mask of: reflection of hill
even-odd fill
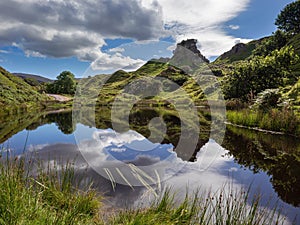
[[[223,145],[235,158],[238,163],[249,168],[255,172],[264,171],[271,176],[271,183],[281,199],[295,206],[300,206],[300,200],[300,140],[295,138],[278,135],[273,135],[229,126],[227,130]]]
[[[70,134],[74,132],[72,121],[72,112],[51,113],[35,111],[33,112],[26,112],[18,114],[10,115],[5,116],[0,118],[1,123],[0,124],[0,143],[2,143],[14,135],[21,131],[25,129],[30,130],[34,130],[41,126],[45,124],[56,123],[58,127],[62,132],[66,134]]]
[[[21,113],[12,115],[7,115],[3,117],[0,117],[0,143],[4,142],[5,141],[15,134],[29,127],[34,123],[40,119],[41,113],[37,112],[32,112],[28,113],[24,112],[25,113]]]
[[[172,143],[179,157],[186,160],[193,160],[199,150],[208,140],[210,128],[210,124],[208,120],[202,112],[199,112],[200,133],[199,137],[192,136],[196,133],[192,130],[195,127],[194,120],[187,115],[183,115],[184,119],[183,120],[191,131],[185,133],[186,136],[182,137],[185,142],[181,140],[181,147],[183,144],[186,148],[178,148],[178,143],[182,134],[182,121],[178,113],[175,109],[162,107],[133,107],[130,111],[129,119],[123,118],[117,124],[118,128],[117,132],[124,132],[129,129],[134,130],[141,134],[148,139],[152,135],[157,136],[162,138],[160,143]],[[94,126],[100,129],[112,128],[111,108],[107,107],[99,107],[95,116],[95,119],[92,118],[93,113],[91,113],[87,107],[86,112],[83,107],[80,112],[73,112],[76,118],[76,122],[78,122],[88,126]],[[162,129],[153,127],[149,128],[149,125],[154,118],[161,118],[164,122],[166,127],[166,131],[162,133]],[[188,146],[191,145],[191,140],[195,140],[199,139],[195,147],[192,152],[188,151]],[[120,109],[120,115],[126,114],[122,112],[122,106]],[[126,111],[126,106],[124,110]]]

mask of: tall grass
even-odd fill
[[[237,111],[227,111],[227,119],[230,123],[251,127],[256,127],[267,130],[274,131],[282,132],[288,134],[299,136],[300,134],[300,120],[298,116],[291,110],[283,109],[285,110],[272,109],[267,112],[259,111],[255,111],[248,109]]]
[[[91,190],[81,191],[73,187],[75,181],[74,170],[68,165],[60,171],[49,169],[47,171],[41,170],[37,176],[30,175],[29,171],[24,159],[14,158],[16,159],[5,159],[1,162],[0,167],[0,224],[87,224],[91,224],[98,221],[98,215],[100,202],[95,192]]]
[[[62,168],[49,165],[47,169],[43,168],[38,170],[37,174],[31,175],[31,169],[26,160],[18,158],[13,159],[1,159],[0,168],[0,224],[75,224],[106,224],[113,225],[120,224],[124,225],[139,224],[143,225],[154,224],[236,224],[265,224],[278,224],[283,222],[283,217],[278,214],[278,210],[274,206],[270,211],[267,207],[261,208],[259,202],[259,197],[255,198],[251,201],[248,194],[250,192],[228,190],[224,188],[216,194],[202,194],[198,191],[192,195],[186,194],[185,198],[181,201],[177,200],[178,195],[171,194],[171,189],[167,189],[163,194],[161,198],[156,200],[147,208],[134,209],[134,210],[129,209],[119,212],[114,215],[102,216],[104,212],[101,209],[101,201],[96,192],[87,187],[85,190],[79,190],[75,171],[69,164]]]
[[[172,195],[168,188],[160,200],[152,204],[150,208],[146,209],[132,210],[125,211],[117,215],[110,223],[114,225],[120,224],[125,225],[142,225],[146,224],[157,225],[191,224],[216,225],[214,224],[223,225],[227,225],[243,224],[252,225],[284,224],[284,217],[280,215],[279,210],[275,207],[271,210],[266,207],[262,208],[259,203],[261,203],[258,196],[249,203],[249,191],[225,191],[225,189],[219,192],[219,194],[208,194],[206,198],[202,197],[206,195],[200,195],[199,192],[194,193],[192,199],[187,194],[184,199],[184,200],[179,203],[175,201],[175,195]]]

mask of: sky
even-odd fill
[[[88,69],[103,73],[110,73],[119,69],[132,70],[136,69],[152,58],[166,57],[171,56],[177,43],[188,38],[194,38],[198,40],[198,47],[203,55],[212,60],[224,52],[229,50],[237,43],[241,42],[245,43],[251,40],[271,35],[276,29],[274,23],[275,19],[284,6],[294,1],[290,0],[191,0],[76,0],[69,1],[61,0],[7,0],[0,2],[0,66],[11,72],[20,72],[41,75],[53,79],[64,70],[69,70],[77,77],[83,77]]]

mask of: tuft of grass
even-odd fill
[[[15,159],[4,159],[0,165],[0,224],[97,224],[101,224],[98,218],[100,203],[95,191],[91,190],[81,191],[73,185],[75,181],[74,170],[68,165],[60,170],[50,168],[46,171],[39,171],[37,176],[30,175],[28,166],[24,159],[15,157]]]

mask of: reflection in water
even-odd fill
[[[72,111],[69,111],[57,113],[55,112],[44,112],[36,111],[19,114],[9,115],[0,118],[1,123],[0,124],[0,143],[2,143],[14,135],[21,131],[26,130],[35,130],[39,127],[44,125],[54,123],[57,125],[59,130],[66,134],[71,134],[75,131],[72,122]]]
[[[120,207],[138,205],[146,201],[148,189],[138,185],[145,185],[145,180],[155,192],[159,194],[162,187],[170,185],[185,191],[188,184],[189,189],[199,188],[217,190],[226,183],[231,183],[237,187],[247,187],[252,183],[253,195],[257,188],[261,190],[266,205],[269,200],[270,195],[276,196],[276,192],[280,199],[294,206],[299,206],[300,200],[300,141],[292,137],[267,134],[229,126],[222,147],[212,140],[208,142],[209,128],[206,118],[208,116],[206,112],[200,112],[199,120],[201,125],[200,136],[197,149],[192,155],[176,151],[176,147],[180,136],[180,120],[175,111],[169,108],[154,108],[150,109],[134,108],[130,115],[130,131],[119,133],[114,132],[111,128],[109,108],[100,108],[95,120],[96,128],[91,126],[92,122],[84,119],[78,126],[86,127],[85,140],[81,140],[81,147],[86,149],[85,159],[75,144],[74,134],[75,128],[72,124],[72,112],[53,114],[37,112],[1,118],[0,129],[0,143],[6,142],[0,146],[7,145],[7,139],[11,138],[9,144],[11,148],[13,143],[21,142],[16,148],[21,154],[28,133],[27,149],[34,151],[37,157],[48,160],[59,160],[63,163],[75,158],[78,171],[86,180],[86,182],[93,180],[94,186],[110,198],[111,205]],[[152,143],[145,138],[151,138],[151,129],[148,125],[151,120],[157,117],[163,118],[166,128],[166,134],[161,144]],[[293,219],[299,209],[286,204],[279,200],[280,204],[287,208],[289,221]],[[92,166],[102,170],[104,175],[100,176],[96,171],[86,165],[86,158],[97,159]],[[116,182],[121,179],[120,185],[116,183],[113,190],[109,175],[113,175]],[[140,172],[141,166],[146,167],[145,172],[151,176],[147,177]],[[104,166],[111,171],[103,171]],[[165,182],[157,184],[158,179]],[[100,152],[103,157],[99,159]],[[139,175],[144,180],[138,179]],[[174,147],[175,151],[170,151]],[[132,182],[131,186],[127,182]],[[122,175],[126,178],[126,182]]]
[[[191,192],[198,189],[199,187],[203,190],[211,190],[212,193],[218,192],[226,184],[230,184],[233,190],[242,188],[246,189],[251,185],[250,199],[255,196],[259,191],[262,195],[261,202],[263,206],[272,208],[276,203],[275,193],[271,185],[268,181],[268,175],[263,172],[254,174],[249,170],[241,169],[239,164],[235,162],[233,158],[228,151],[212,140],[203,146],[197,156],[195,162],[190,162],[184,161],[177,157],[175,152],[170,151],[170,145],[158,145],[150,142],[134,131],[130,131],[122,134],[116,133],[110,129],[96,131],[92,128],[85,127],[92,130],[89,133],[93,135],[91,140],[82,140],[81,145],[89,156],[89,161],[94,158],[94,161],[87,165],[76,145],[59,145],[47,146],[35,153],[36,158],[45,160],[45,167],[48,167],[47,161],[52,162],[56,160],[59,164],[58,168],[71,159],[76,159],[74,164],[77,171],[77,175],[83,177],[86,183],[93,181],[93,188],[97,189],[108,197],[106,204],[116,207],[139,207],[144,204],[149,204],[149,200],[154,193],[159,195],[165,187],[171,186],[176,190],[178,194],[183,196],[187,189]],[[288,225],[293,220],[296,214],[299,209],[293,207],[279,200],[279,207],[283,207],[286,214]],[[155,180],[155,173],[150,172],[154,170],[159,171],[159,180],[150,186],[144,183],[143,186],[135,186],[140,179],[133,174],[138,175],[146,181],[151,181],[151,177]],[[139,158],[136,149],[141,143],[147,145],[147,149],[153,146],[153,150],[145,151],[141,152],[144,157]],[[143,164],[141,173],[134,167],[121,167],[133,163],[137,166]],[[104,174],[107,168],[111,172],[109,176],[99,176]],[[116,172],[117,167],[124,177]],[[143,162],[149,163],[150,167],[145,166]],[[93,169],[89,167],[92,163]],[[127,182],[123,181],[125,176]]]
[[[72,121],[72,113],[69,109],[69,111],[57,113],[55,112],[31,112],[20,114],[7,116],[3,118],[0,118],[3,122],[0,125],[0,150],[6,149],[6,151],[13,152],[13,154],[19,154],[26,150],[34,150],[39,149],[44,146],[50,144],[62,142],[65,143],[75,143],[73,135],[71,135],[74,131]]]
[[[248,168],[256,173],[260,171],[264,171],[271,177],[270,180],[281,199],[296,206],[300,206],[300,140],[292,137],[287,137],[280,135],[274,135],[228,126],[228,127],[223,146],[230,151],[230,154],[234,156],[236,162]]]
[[[53,122],[57,125],[59,130],[60,130],[65,134],[72,134],[74,131],[75,130],[72,122],[72,113],[71,111],[69,112],[60,113],[48,114],[46,117],[49,122]]]
[[[187,123],[187,126],[193,127],[195,125],[192,119],[190,120],[181,121],[180,117],[177,111],[171,108],[155,107],[149,108],[133,107],[129,116],[129,128],[136,131],[152,141],[156,141],[156,139],[151,137],[157,137],[161,132],[162,139],[161,143],[171,143],[174,147],[175,151],[179,157],[184,160],[193,161],[198,151],[208,140],[210,133],[210,122],[204,117],[207,115],[199,111],[200,134],[199,138],[193,136],[194,134],[192,127],[190,132],[186,132],[183,134],[181,129],[183,122]],[[87,119],[88,112],[84,113],[83,119],[78,121],[83,124],[91,126],[95,126],[100,129],[110,128],[112,127],[111,120],[111,110],[107,107],[98,108],[94,123]],[[165,128],[165,133],[151,126],[151,122],[159,117],[164,122],[163,131]],[[186,151],[191,144],[188,140],[193,140],[195,139],[199,141],[196,144],[196,148],[192,148],[193,152]],[[120,108],[120,114],[122,114],[122,108]],[[76,115],[76,119],[81,116]],[[120,132],[124,132],[127,130],[121,130]],[[188,118],[187,114],[184,118]]]

